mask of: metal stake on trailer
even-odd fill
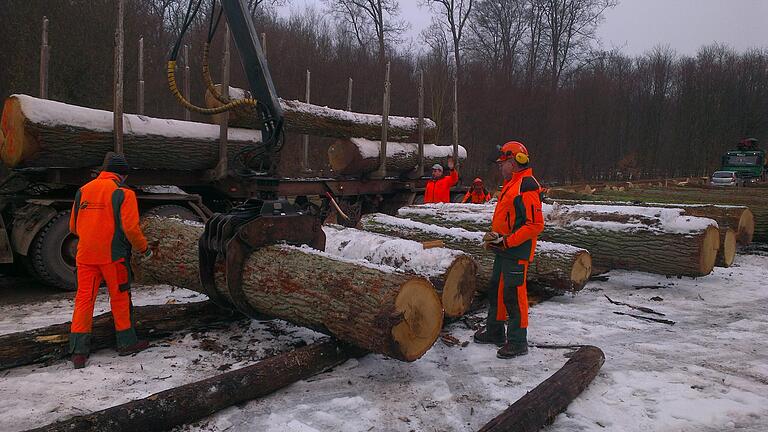
[[[388,119],[390,104],[390,62],[387,62],[385,75],[382,122],[382,136],[380,146],[379,167],[377,171],[371,174],[371,178],[382,179],[386,177],[387,142],[387,138],[389,124]]]
[[[50,48],[48,44],[48,26],[49,20],[44,15],[42,25],[42,41],[40,51],[39,83],[40,91],[40,98],[44,99],[48,99],[48,74],[49,52]]]
[[[115,36],[115,59],[114,82],[114,122],[113,126],[114,142],[114,151],[117,153],[123,153],[123,83],[124,79],[123,75],[124,63],[124,0],[118,0],[118,9],[117,26]]]

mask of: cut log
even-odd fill
[[[591,199],[618,201],[635,201],[671,204],[677,205],[681,203],[689,204],[744,206],[748,207],[754,217],[754,235],[752,240],[756,242],[768,242],[768,194],[761,193],[754,187],[694,189],[674,187],[668,188],[657,188],[635,189],[628,191],[604,191],[594,195]],[[560,192],[556,192],[556,196],[561,196]],[[739,241],[744,242],[743,238]]]
[[[754,235],[755,222],[753,213],[746,206],[703,204],[661,203],[637,201],[610,201],[599,195],[592,196],[588,199],[577,199],[583,195],[576,193],[557,189],[548,191],[548,204],[557,202],[565,205],[596,203],[603,205],[634,206],[671,208],[681,208],[686,215],[713,219],[717,222],[720,228],[731,228],[735,230],[738,244],[747,245],[751,243]],[[570,196],[572,198],[557,198]]]
[[[326,242],[325,251],[332,255],[348,259],[358,259],[378,265],[390,266],[405,272],[418,274],[428,278],[438,290],[446,317],[461,317],[471,305],[476,289],[476,265],[473,258],[464,252],[440,247],[425,249],[421,243],[355,229],[330,226],[325,226]]]
[[[106,153],[113,150],[113,112],[91,109],[23,95],[12,95],[5,102],[2,117],[2,129],[7,139],[0,148],[0,159],[10,167],[47,167],[88,168],[100,166]],[[182,121],[152,118],[138,115],[126,114],[124,118],[124,154],[133,168],[152,169],[200,170],[214,168],[218,160],[219,127],[215,125]],[[248,144],[261,140],[260,132],[246,129],[230,129],[228,151],[230,160]]]
[[[447,228],[381,214],[371,214],[363,217],[361,221],[361,227],[366,230],[416,241],[439,239],[449,248],[463,251],[471,255],[478,264],[478,275],[477,290],[483,292],[487,291],[493,267],[494,254],[482,248],[481,242],[484,232],[470,231],[460,228]],[[575,292],[581,290],[588,281],[592,271],[591,257],[587,250],[567,245],[542,241],[537,243],[535,258],[528,270],[528,280],[558,292]]]
[[[717,255],[716,262],[716,266],[728,268],[733,264],[736,255],[737,237],[736,232],[730,228],[722,228],[719,230],[720,238],[720,246]]]
[[[284,112],[285,130],[290,133],[340,138],[361,137],[376,140],[381,138],[382,119],[381,115],[359,113],[329,108],[294,100],[279,99]],[[410,117],[388,116],[388,137],[390,141],[418,142],[418,119]],[[229,125],[233,127],[253,129],[259,129],[263,126],[258,120],[258,116],[254,108],[249,106],[229,112]],[[424,119],[425,143],[435,143],[437,128],[435,122],[426,118]],[[251,97],[250,92],[239,88],[230,87],[230,96],[234,99]],[[205,100],[208,108],[216,108],[222,105],[210,92],[206,91]],[[213,116],[212,121],[218,123],[218,116]],[[221,89],[220,85],[216,85],[217,89]]]
[[[242,314],[221,308],[208,301],[184,304],[139,306],[132,309],[138,336],[144,339],[151,340],[162,338],[179,331],[188,331],[246,318]],[[42,328],[9,334],[0,336],[0,370],[29,364],[45,362],[65,358],[68,354],[69,335],[71,323],[67,322]],[[108,312],[94,317],[93,324],[91,346],[93,350],[115,346],[115,332],[112,315]]]
[[[328,149],[328,156],[330,165],[334,172],[345,175],[358,175],[373,172],[379,168],[380,141],[373,141],[362,138],[353,138],[345,140],[336,140]],[[386,165],[388,173],[404,173],[414,170],[418,163],[418,143],[396,143],[392,142],[387,144],[387,160]],[[442,164],[445,168],[447,157],[453,156],[453,147],[428,144],[424,146],[424,167],[430,167],[435,164]],[[468,157],[465,147],[459,146],[457,155],[460,163]]]
[[[204,418],[225,408],[267,395],[290,384],[323,372],[344,362],[356,354],[340,347],[337,342],[326,340],[285,353],[262,360],[252,365],[203,380],[163,391],[144,398],[85,415],[78,416],[32,430],[41,432],[68,431],[163,431]]]
[[[592,256],[593,272],[602,272],[614,269],[634,270],[671,276],[686,276],[697,277],[709,274],[714,267],[720,242],[717,223],[711,219],[684,215],[681,209],[642,207],[586,205],[544,205],[545,227],[539,238],[543,240],[571,245],[587,249]],[[490,229],[494,206],[490,205],[446,204],[430,204],[426,205],[403,207],[398,211],[401,216],[421,222],[447,227],[459,227],[476,231],[486,231]]]
[[[563,366],[549,378],[527,393],[501,414],[482,427],[480,432],[512,432],[535,432],[554,422],[556,416],[565,411],[569,404],[584,391],[597,375],[605,360],[605,355],[599,348],[592,346],[584,346],[577,350]]]
[[[439,298],[430,282],[424,278],[350,263],[306,247],[272,246],[257,250],[246,259],[242,274],[242,290],[251,308],[259,312],[328,334],[372,352],[384,354],[398,360],[413,361],[422,356],[437,339],[442,323],[443,313]],[[155,253],[150,261],[139,263],[135,260],[137,280],[145,284],[169,284],[205,293],[198,276],[198,240],[204,230],[202,225],[166,218],[148,218],[142,223],[144,231]],[[217,270],[217,291],[227,300],[232,299],[226,289],[222,264]]]

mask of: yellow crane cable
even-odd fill
[[[175,75],[176,64],[176,60],[169,60],[167,64],[167,76],[169,88],[171,92],[176,98],[182,106],[191,111],[208,115],[218,114],[245,106],[255,106],[259,103],[255,99],[249,98],[238,99],[232,100],[217,108],[205,108],[194,105],[185,98],[181,93],[178,88]]]
[[[208,60],[209,56],[210,44],[206,42],[203,48],[203,53],[202,64],[203,76],[207,89],[215,99],[217,99],[220,103],[225,104],[229,103],[230,99],[222,94],[217,90],[213,81],[210,73]]]

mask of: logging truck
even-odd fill
[[[458,145],[442,146],[423,142],[434,142],[436,126],[430,119],[387,116],[355,113],[278,98],[250,16],[241,0],[225,0],[221,3],[250,85],[250,93],[230,96],[211,80],[207,66],[208,45],[204,50],[204,75],[208,89],[206,107],[197,107],[179,93],[175,80],[175,63],[183,31],[168,61],[168,87],[181,104],[189,110],[209,115],[229,113],[229,119],[218,124],[196,123],[90,109],[24,95],[13,95],[4,102],[0,143],[0,264],[20,266],[44,283],[71,290],[75,288],[75,256],[77,240],[69,231],[68,222],[75,191],[95,176],[107,151],[124,152],[132,168],[127,183],[136,189],[141,213],[206,221],[218,213],[225,213],[251,199],[262,203],[291,198],[291,206],[322,220],[331,212],[344,216],[338,222],[353,226],[363,214],[375,211],[393,213],[401,206],[411,204],[427,180],[422,174],[424,166],[443,161],[451,155],[459,161],[466,158],[466,151]],[[337,139],[328,149],[328,158],[335,176],[304,178],[277,174],[284,137],[288,133],[313,135]],[[113,134],[118,117],[122,125],[122,133]],[[233,123],[244,118],[251,126]],[[217,25],[212,25],[209,43]],[[216,239],[209,244],[224,244]]]

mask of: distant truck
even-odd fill
[[[753,138],[747,138],[739,142],[736,150],[726,152],[722,157],[720,171],[734,171],[747,183],[761,181],[766,181],[766,177],[768,170],[768,162],[766,159],[766,151],[759,148],[757,139]]]

